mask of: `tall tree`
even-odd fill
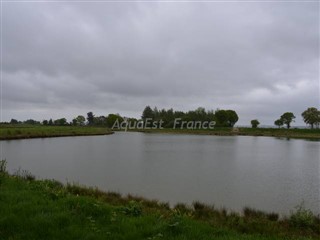
[[[107,125],[106,118],[105,116],[97,116],[99,117],[94,117],[94,125],[98,125],[100,126]]]
[[[150,106],[146,106],[144,110],[143,111],[142,115],[142,119],[145,120],[148,118],[149,118],[153,119],[154,117],[154,113]]]
[[[239,119],[239,118],[237,114],[234,110],[226,110],[227,114],[228,121],[227,119],[228,126],[233,127],[235,124]]]
[[[206,120],[207,114],[205,108],[201,107],[198,107],[194,112],[196,116],[196,119],[194,120],[202,121]]]
[[[320,123],[320,112],[317,108],[313,107],[306,109],[302,114],[301,114],[305,123],[310,125],[313,130],[314,126],[315,125],[319,125]]]
[[[54,125],[56,125],[60,126],[67,125],[67,121],[66,118],[62,118],[54,120]]]
[[[159,111],[157,107],[154,107],[153,112],[154,121],[155,120],[159,120]]]
[[[217,110],[215,113],[215,119],[217,123],[218,126],[224,126],[233,127],[238,120],[239,118],[237,114],[234,110]]]
[[[227,126],[228,116],[227,112],[224,110],[217,110],[215,113],[215,118],[218,126]]]
[[[294,114],[291,112],[287,112],[285,113],[282,115],[281,115],[280,119],[282,120],[283,124],[287,125],[288,130],[290,127],[291,122],[293,122],[295,118]]]
[[[18,120],[14,119],[11,119],[10,124],[18,124],[19,123]]]
[[[73,121],[70,122],[70,125],[77,126],[78,124],[77,120],[75,118],[71,120]]]
[[[40,122],[32,119],[29,119],[23,122],[26,124],[28,124],[35,125],[40,124]]]
[[[260,123],[257,119],[253,119],[255,120],[251,120],[252,129],[253,128],[257,128]]]
[[[280,128],[284,123],[283,122],[281,119],[278,119],[273,123]]]
[[[93,125],[94,123],[94,116],[93,112],[88,112],[87,115],[87,120],[89,125]]]
[[[77,125],[83,126],[85,122],[85,117],[81,115],[79,115],[75,118]]]
[[[115,122],[118,120],[119,125],[122,121],[123,122],[124,119],[118,114],[109,114],[106,119],[107,125],[110,129],[111,128],[113,127]]]

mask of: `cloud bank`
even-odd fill
[[[296,125],[303,125],[300,113],[310,106],[319,107],[319,2],[151,2],[32,2],[3,2],[2,7],[2,121],[8,121],[12,118],[23,120],[28,118],[43,119],[65,117],[71,120],[74,116],[92,111],[97,115],[105,115],[115,113],[140,118],[143,108],[147,105],[186,111],[202,106],[208,109],[224,108],[236,110],[240,118],[238,124],[249,124],[251,119],[258,118],[262,124],[272,124],[283,112],[290,111],[297,116]]]

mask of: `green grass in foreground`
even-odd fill
[[[72,126],[44,126],[38,125],[40,126],[30,125],[11,125],[7,124],[0,126],[0,140],[10,139],[31,138],[55,137],[68,136],[76,136],[97,135],[101,135],[110,134],[111,131],[104,127],[90,127],[84,126],[86,127]]]
[[[291,218],[279,220],[277,214],[268,214],[247,208],[242,215],[236,213],[232,213],[199,203],[194,203],[192,208],[179,203],[173,210],[166,204],[131,196],[123,197],[116,193],[105,193],[97,189],[81,187],[76,185],[65,185],[53,180],[35,180],[31,174],[22,171],[17,175],[11,176],[1,171],[0,176],[0,239],[132,239],[247,239],[257,240],[262,239],[319,239],[320,233],[320,221],[306,210],[298,210]]]

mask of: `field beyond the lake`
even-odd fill
[[[128,195],[124,197],[117,193],[111,192],[103,192],[95,188],[87,188],[82,186],[70,184],[64,185],[54,180],[36,180],[30,172],[20,170],[12,175],[6,174],[5,166],[6,162],[1,160],[0,169],[0,239],[107,239],[166,239],[276,239],[320,239],[320,220],[309,211],[300,206],[289,217],[281,218],[275,213],[267,213],[248,208],[245,208],[241,214],[233,212],[196,202],[191,206],[176,204],[174,208],[170,208],[168,204]]]
[[[0,127],[0,140],[35,138],[55,137],[72,136],[106,135],[112,134],[114,130],[105,127],[91,126],[48,126],[38,125],[16,124],[2,124]],[[281,128],[252,128],[246,127],[232,128],[223,127],[210,130],[194,129],[195,130],[185,129],[177,129],[167,128],[161,129],[129,130],[131,131],[135,131],[147,133],[160,133],[183,134],[215,135],[220,136],[268,136],[286,138],[320,139],[320,129],[301,129],[293,128],[289,129]]]
[[[195,130],[185,129],[173,129],[167,128],[161,129],[157,129],[139,130],[140,132],[151,133],[188,134],[210,135],[223,136],[267,136],[285,138],[295,138],[316,139],[320,139],[320,129],[301,129],[293,128],[289,129],[283,128],[256,128],[242,127],[236,128],[222,127],[220,128],[216,128],[211,130],[193,129]],[[134,131],[136,130],[131,130]]]
[[[20,139],[35,138],[57,137],[74,136],[79,136],[102,135],[106,135],[114,133],[108,129],[107,127],[76,126],[48,126],[38,125],[16,124],[2,124],[0,127],[0,140]]]

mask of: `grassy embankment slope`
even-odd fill
[[[84,126],[86,127],[72,126],[52,126],[30,125],[20,124],[16,125],[6,124],[2,124],[0,127],[0,140],[11,139],[37,138],[52,137],[75,136],[101,135],[105,135],[113,133],[105,127],[90,127]]]
[[[285,138],[297,138],[316,139],[320,139],[320,129],[293,129],[295,128],[290,129],[280,128],[282,129],[274,128],[242,128],[235,130],[231,128],[216,128],[212,130],[196,130],[198,129],[193,130],[183,129],[159,129],[141,130],[137,130],[136,131],[148,133],[156,133],[189,134],[209,135],[226,136],[269,136]]]
[[[85,126],[81,127],[77,126],[53,126],[31,125],[20,124],[16,125],[4,124],[0,126],[0,140],[11,139],[36,138],[52,137],[71,136],[101,135],[112,134],[113,132],[109,129],[105,127],[91,127]],[[280,128],[282,129],[270,128],[238,128],[236,132],[231,128],[216,128],[212,130],[199,130],[177,129],[166,128],[168,129],[133,130],[129,131],[136,131],[148,133],[160,133],[183,134],[215,135],[222,136],[269,136],[285,138],[297,138],[320,139],[320,129],[288,129]]]
[[[93,188],[87,188],[74,185],[64,185],[53,180],[35,180],[31,174],[23,171],[15,175],[9,175],[3,171],[4,167],[0,167],[0,239],[138,239],[235,239],[239,240],[244,239],[260,240],[265,239],[320,239],[320,220],[308,211],[303,209],[298,211],[289,218],[279,220],[277,214],[268,214],[250,209],[245,209],[243,214],[232,213],[196,202],[190,208],[180,203],[173,209],[166,204],[131,196],[123,197],[116,193],[105,193]]]

